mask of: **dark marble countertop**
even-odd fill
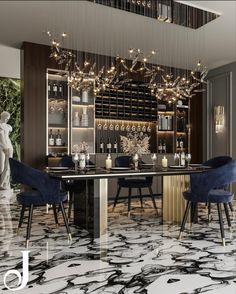
[[[56,170],[48,168],[46,170],[51,176],[63,179],[92,179],[111,178],[122,177],[145,176],[162,176],[181,175],[185,175],[189,174],[205,172],[209,171],[209,169],[203,167],[177,168],[179,167],[173,168],[163,168],[159,166],[154,168],[153,167],[147,168],[148,167],[138,169],[134,169],[130,168],[130,169],[119,170],[113,169],[115,170],[107,170],[104,168],[99,167],[80,170],[77,173],[74,169],[62,170]]]

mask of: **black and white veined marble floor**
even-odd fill
[[[46,214],[44,207],[34,212],[30,249],[30,269],[29,282],[25,288],[14,293],[49,294],[53,293],[62,294],[129,294],[134,293],[163,294],[191,294],[200,293],[223,294],[236,294],[236,222],[233,220],[233,232],[230,234],[225,223],[227,242],[226,247],[221,246],[219,227],[216,214],[213,217],[213,221],[208,225],[206,221],[206,211],[203,205],[200,213],[201,219],[199,223],[194,225],[191,234],[185,234],[181,242],[177,240],[179,226],[171,224],[161,224],[161,218],[157,217],[150,201],[145,201],[144,212],[139,207],[139,202],[134,200],[132,204],[133,209],[130,218],[127,217],[127,205],[119,204],[113,214],[109,206],[109,229],[107,235],[100,239],[92,240],[86,231],[72,226],[73,240],[69,245],[64,226],[55,227],[52,211]],[[1,224],[0,237],[0,294],[12,293],[3,286],[3,276],[9,269],[22,270],[22,255],[20,251],[24,250],[25,223],[18,237],[15,232],[17,225],[19,213],[19,208],[15,203],[11,204],[8,212],[5,204],[0,202],[0,220]],[[8,284],[16,285],[15,277],[9,279]],[[61,218],[59,223],[63,224]]]

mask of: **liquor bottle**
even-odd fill
[[[182,150],[184,147],[184,142],[182,136],[180,136],[179,141],[179,146]]]
[[[180,164],[181,166],[185,166],[185,162],[186,156],[185,158],[185,153],[183,150],[180,155]]]
[[[118,153],[118,146],[116,138],[115,137],[114,146],[113,144],[114,152],[114,153]]]
[[[163,140],[162,149],[162,153],[166,153],[166,144],[165,140]]]
[[[53,86],[53,90],[52,88],[53,92],[53,97],[57,97],[58,95],[58,87],[56,83],[54,81]]]
[[[60,130],[58,129],[56,137],[56,141],[55,139],[56,143],[56,146],[61,146],[62,145],[62,141],[61,137]]]
[[[111,151],[112,147],[112,145],[110,139],[110,138],[109,136],[107,143],[107,147],[106,145],[107,149],[107,153],[111,153],[112,149]]]
[[[180,146],[179,141],[179,137],[177,137],[176,140],[176,148],[179,148]]]
[[[52,132],[52,129],[50,129],[49,137],[48,141],[48,145],[50,146],[54,146],[55,145],[55,141],[54,136]]]
[[[51,92],[52,90],[52,86],[50,81],[48,84],[48,97],[50,98],[52,94]]]
[[[161,153],[162,153],[162,140],[160,140],[158,147],[158,152]]]
[[[59,97],[63,97],[63,88],[62,83],[59,83],[58,89]]]
[[[100,151],[100,153],[104,153],[104,145],[103,138],[101,138],[99,147]]]

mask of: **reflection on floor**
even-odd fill
[[[236,222],[232,222],[234,231],[231,235],[226,228],[227,246],[221,247],[219,227],[215,213],[213,222],[208,225],[206,221],[206,210],[202,207],[200,223],[194,225],[192,231],[189,235],[185,234],[181,242],[176,239],[180,227],[172,224],[161,224],[161,218],[156,216],[151,202],[145,200],[145,208],[143,212],[139,207],[139,202],[133,201],[132,205],[133,209],[130,218],[127,217],[127,206],[122,204],[117,205],[115,213],[109,213],[109,233],[101,239],[92,240],[85,231],[72,226],[73,236],[73,242],[68,244],[64,226],[55,229],[52,211],[46,214],[44,208],[35,211],[33,218],[32,234],[30,248],[30,270],[29,281],[25,289],[15,292],[20,293],[46,294],[53,293],[63,294],[102,293],[126,294],[135,293],[166,294],[189,293],[236,294]],[[0,234],[0,293],[11,293],[3,286],[3,276],[10,269],[22,270],[22,257],[21,250],[25,250],[24,245],[25,223],[18,237],[15,233],[19,213],[19,209],[16,204],[11,204],[11,215],[5,216],[5,227]],[[8,285],[16,285],[17,281],[14,276],[9,276]],[[11,219],[14,232],[9,234],[7,230],[11,231]],[[4,207],[1,203],[1,214]]]

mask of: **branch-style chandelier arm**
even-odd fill
[[[149,54],[145,55],[140,49],[133,48],[129,49],[129,61],[119,56],[115,57],[115,63],[111,63],[111,65],[107,70],[104,64],[100,69],[96,70],[96,63],[91,63],[87,60],[84,61],[83,67],[77,63],[76,56],[71,50],[63,49],[61,47],[67,34],[63,32],[59,38],[54,38],[50,32],[47,32],[51,42],[51,52],[50,57],[55,59],[58,64],[63,65],[68,73],[68,83],[70,87],[80,91],[93,89],[95,95],[109,87],[118,89],[124,84],[132,81],[128,74],[142,73],[144,77],[149,79],[144,85],[151,90],[151,94],[156,96],[157,99],[163,100],[169,103],[173,103],[180,99],[187,99],[192,97],[198,92],[203,92],[205,89],[196,89],[201,85],[205,83],[205,79],[208,73],[207,68],[202,65],[199,60],[195,69],[189,74],[175,77],[171,72],[165,75],[165,70],[158,65],[152,65],[148,62],[157,52],[156,50],[152,50]]]

